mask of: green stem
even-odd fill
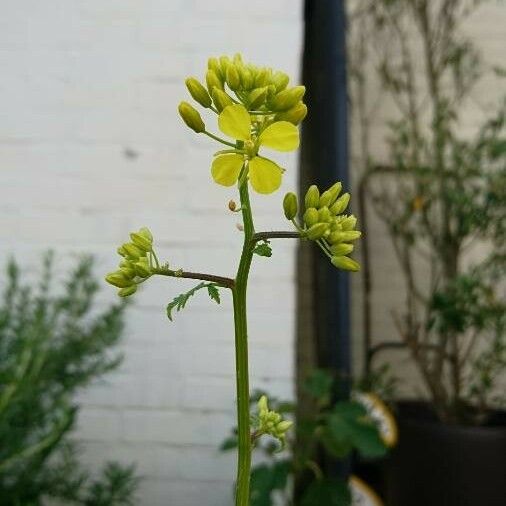
[[[249,506],[249,489],[251,462],[251,452],[252,448],[250,431],[248,349],[246,300],[248,277],[253,255],[254,244],[252,240],[255,233],[249,198],[247,178],[239,187],[244,229],[244,240],[242,252],[233,290],[233,298],[235,333],[236,367],[237,408],[238,422],[238,462],[235,506]]]

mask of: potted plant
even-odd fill
[[[372,347],[370,319],[370,256],[376,253],[364,244],[365,317],[368,373],[374,353],[385,348],[406,348],[422,378],[427,396],[412,403],[397,403],[400,441],[389,462],[388,501],[392,506],[443,505],[502,505],[506,503],[504,472],[506,465],[506,426],[500,389],[506,365],[506,314],[503,290],[506,265],[505,233],[506,175],[505,101],[494,107],[472,135],[463,135],[462,128],[475,85],[484,72],[478,52],[462,34],[461,23],[472,10],[471,2],[456,0],[415,0],[362,2],[355,20],[363,30],[350,49],[355,80],[351,83],[366,172],[361,182],[362,228],[367,229],[365,203],[369,203],[386,226],[405,285],[405,306],[391,309],[401,342],[384,342]],[[396,116],[389,124],[388,161],[380,164],[371,155],[368,118],[370,104],[366,91],[367,59],[374,59],[375,76],[381,83],[382,92],[395,104]]]

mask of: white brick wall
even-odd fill
[[[152,229],[163,258],[178,266],[233,275],[241,238],[225,205],[235,192],[212,184],[208,175],[213,144],[189,132],[175,112],[179,101],[187,97],[183,81],[188,74],[202,76],[208,56],[240,51],[251,61],[274,66],[298,77],[302,30],[302,0],[257,1],[235,0],[106,0],[68,1],[8,0],[1,5],[0,34],[0,264],[12,253],[30,269],[37,264],[41,251],[54,247],[63,270],[68,268],[75,253],[90,252],[98,256],[97,276],[116,267],[115,249],[133,228],[146,225]],[[119,370],[82,395],[83,407],[76,436],[84,445],[84,461],[94,466],[107,458],[136,463],[144,478],[137,503],[142,506],[222,506],[230,503],[235,456],[218,454],[216,447],[234,422],[233,343],[230,295],[224,294],[221,308],[197,294],[187,311],[170,324],[164,314],[165,303],[191,283],[161,279],[149,283],[130,310],[124,346],[125,362]],[[292,346],[294,325],[293,244],[277,243],[271,260],[259,258],[253,269],[250,294],[252,387],[264,387],[284,397],[292,395]],[[279,194],[254,200],[258,229],[284,225]],[[296,157],[288,155],[283,190],[295,187]],[[113,290],[104,286],[103,302],[113,299]]]

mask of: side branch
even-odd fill
[[[171,277],[191,279],[195,279],[205,281],[213,282],[222,287],[232,289],[235,285],[234,279],[226,277],[203,273],[190,272],[181,270],[173,270],[160,267],[152,270],[153,274]]]
[[[293,231],[295,232],[283,231],[268,231],[264,232],[259,232],[254,234],[252,238],[252,243],[256,243],[263,240],[274,239],[297,239],[301,237],[299,232]]]

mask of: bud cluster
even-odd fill
[[[305,91],[305,86],[297,86],[289,87],[289,76],[281,71],[275,71],[267,67],[259,67],[250,63],[244,63],[240,54],[236,54],[233,58],[222,56],[218,58],[211,57],[208,61],[208,67],[205,78],[205,85],[194,77],[187,78],[185,82],[188,90],[193,99],[202,107],[211,109],[218,113],[222,112],[227,106],[239,103],[243,104],[251,114],[270,115],[273,121],[287,121],[295,125],[299,124],[307,114],[307,108],[302,101]],[[186,102],[181,102],[179,111],[185,123],[197,133],[202,132],[205,128],[201,117],[197,110]]]
[[[294,193],[286,193],[283,203],[285,216],[295,224],[302,237],[317,242],[330,259],[334,266],[343,270],[358,271],[360,267],[358,263],[347,256],[354,250],[352,242],[358,239],[361,235],[360,231],[355,230],[357,220],[355,216],[343,214],[347,207],[350,199],[349,193],[340,194],[342,187],[341,183],[337,182],[321,194],[316,185],[309,186],[304,199],[304,209],[302,215],[302,225],[295,221],[298,210],[298,199]]]
[[[110,284],[118,288],[118,292],[119,296],[126,297],[136,292],[138,284],[150,277],[153,273],[154,266],[158,267],[158,260],[153,249],[153,237],[149,229],[144,227],[137,232],[130,233],[131,242],[124,243],[116,250],[122,259],[117,270],[108,274],[104,279]]]
[[[259,400],[257,405],[258,407],[258,434],[267,434],[272,436],[279,440],[283,444],[286,436],[286,432],[290,429],[293,424],[293,422],[287,420],[283,420],[281,415],[274,411],[269,411],[267,398],[264,394]]]

